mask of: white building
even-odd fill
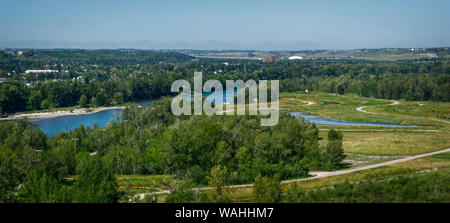
[[[292,56],[287,59],[292,60],[301,60],[304,58],[300,56]]]
[[[60,71],[57,70],[26,70],[25,72],[26,74],[31,73],[35,74],[44,73],[56,73]]]

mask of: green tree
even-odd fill
[[[167,195],[165,202],[168,203],[193,203],[197,201],[197,192],[192,189],[192,183],[191,181],[186,179],[186,180],[179,181],[175,186],[173,191]]]
[[[110,103],[108,103],[108,99],[106,94],[103,90],[99,92],[96,96],[95,105],[98,106],[106,106]]]
[[[0,149],[0,203],[14,202],[16,199],[15,193],[16,193],[21,180],[21,176],[20,171],[18,167],[20,161],[14,151],[10,149],[4,148],[3,145]]]
[[[111,170],[100,157],[96,156],[89,156],[89,153],[80,153],[78,156],[77,175],[73,187],[73,202],[84,202],[107,203],[116,202],[118,198],[117,185],[115,177]]]
[[[214,156],[214,163],[218,165],[225,165],[230,164],[230,160],[232,159],[233,154],[233,150],[231,146],[226,142],[224,141],[220,141],[217,145]]]
[[[87,97],[83,94],[80,98],[79,103],[80,107],[84,108],[88,107],[89,102],[88,101]]]
[[[123,104],[124,102],[124,97],[122,92],[115,92],[114,95],[114,97],[113,97],[116,103],[119,104]]]
[[[44,99],[41,103],[40,107],[43,109],[48,109],[52,107],[51,103],[48,99]]]
[[[330,129],[328,132],[328,136],[327,134],[328,140],[334,141],[332,140],[341,140],[342,142],[343,138],[343,134],[339,131],[334,130],[336,129]]]
[[[29,98],[28,97],[27,109],[32,110],[37,110],[41,108],[41,103],[43,99],[43,97],[40,91],[39,90],[37,91],[32,91]]]
[[[346,156],[343,149],[342,143],[343,137],[342,133],[333,129],[331,129],[328,134],[328,142],[326,146],[325,147],[321,147],[319,151],[320,155],[320,159],[322,163],[322,165],[325,169],[330,170],[338,168],[343,160],[344,160]]]
[[[10,113],[26,109],[27,99],[26,90],[23,83],[7,81],[8,82],[2,83],[0,85],[0,113]]]
[[[253,197],[253,201],[257,203],[275,203],[280,201],[281,197],[281,190],[280,181],[278,175],[276,175],[272,178],[268,177],[263,177],[260,175],[257,176],[255,180],[253,187],[253,191],[252,195]]]
[[[27,173],[26,177],[23,184],[23,188],[20,193],[21,201],[26,202],[46,203],[63,202],[69,202],[71,201],[69,188],[60,183],[55,179],[44,172],[36,169],[30,169]]]
[[[231,177],[230,173],[228,172],[227,168],[220,165],[216,166],[215,166],[211,169],[210,176],[206,177],[208,178],[208,185],[213,188],[210,192],[209,195],[210,200],[216,202],[228,202],[230,201],[229,196],[229,192],[225,187],[226,185],[229,181]]]

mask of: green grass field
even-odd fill
[[[351,153],[382,155],[413,155],[431,152],[440,150],[450,148],[450,133],[432,133],[427,132],[423,133],[419,132],[344,132],[344,151]]]
[[[400,101],[399,100],[400,104],[393,106],[372,106],[367,108],[366,110],[371,112],[382,113],[395,114],[393,115],[399,114],[411,116],[417,116],[422,117],[433,118],[437,119],[441,121],[450,123],[450,103],[446,102],[439,102],[417,101],[412,102],[408,101]]]
[[[448,116],[449,107],[450,103],[435,103],[429,106],[420,106],[425,110],[417,110],[409,112],[408,108],[402,109],[405,112],[382,112],[387,109],[393,109],[400,105],[390,105],[392,101],[380,99],[367,98],[350,95],[339,95],[327,93],[317,93],[280,93],[280,107],[289,109],[292,111],[296,111],[308,113],[321,117],[360,122],[384,122],[407,125],[415,124],[416,125],[426,127],[426,129],[435,129],[450,130],[450,122],[442,118]],[[357,111],[357,107],[365,106],[364,110],[371,112],[376,112],[371,110],[373,108],[382,109],[379,113],[374,114]],[[311,105],[307,105],[307,101],[315,103]],[[426,109],[433,111],[431,114]],[[403,102],[399,102],[401,107]],[[412,102],[408,102],[407,106]]]
[[[365,98],[349,95],[339,95],[323,93],[299,94],[301,93],[282,93],[280,97],[280,107],[287,108],[293,111],[299,111],[312,114],[321,117],[352,121],[386,122],[402,124],[414,124],[428,127],[424,128],[371,127],[363,126],[332,126],[320,127],[320,134],[321,138],[326,138],[327,130],[333,127],[344,132],[344,151],[350,153],[376,155],[412,155],[430,152],[450,148],[450,132],[448,131],[450,124],[444,119],[439,118],[448,116],[450,103],[426,102],[406,102],[402,101],[397,105],[389,105],[393,102],[386,100]],[[363,105],[365,111],[374,112],[375,114],[361,112],[355,109]],[[325,145],[327,140],[321,140],[321,145]],[[308,102],[313,102],[314,104],[308,105]]]

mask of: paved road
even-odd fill
[[[410,156],[403,158],[389,161],[381,163],[375,164],[359,167],[352,169],[336,171],[326,172],[310,172],[311,177],[291,180],[282,181],[281,183],[284,184],[288,183],[305,181],[333,176],[342,175],[360,171],[365,170],[381,167],[398,163],[409,161],[415,159],[421,158],[438,154],[443,153],[450,152],[450,148],[447,149],[418,155]],[[139,197],[139,199],[143,199],[147,195],[166,194],[172,192],[169,190],[163,190],[157,192],[143,193],[135,195],[135,197]],[[254,184],[245,184],[243,185],[236,185],[226,186],[229,188],[243,188],[252,187]],[[194,190],[204,190],[213,189],[210,187],[203,187],[199,188],[194,188]]]

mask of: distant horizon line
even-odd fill
[[[369,48],[360,48],[338,49],[325,48],[321,49],[275,49],[271,50],[255,49],[203,49],[181,48],[87,48],[65,47],[56,47],[52,48],[38,47],[0,47],[1,50],[90,50],[94,51],[95,50],[130,50],[153,51],[181,51],[185,50],[192,51],[251,51],[268,52],[277,51],[281,52],[292,51],[343,51],[366,50],[378,50],[397,49],[401,50],[422,49],[428,50],[433,49],[445,49],[450,48],[450,46],[428,47],[391,47]]]
[[[450,43],[420,44],[410,44],[406,45],[398,44],[383,44],[370,46],[369,44],[351,46],[339,43],[321,43],[301,40],[297,41],[267,41],[256,43],[242,43],[228,42],[216,40],[212,40],[194,43],[183,41],[178,41],[169,43],[161,42],[156,42],[148,40],[130,41],[112,41],[108,40],[104,41],[70,41],[48,40],[17,40],[15,41],[0,41],[0,48],[7,49],[82,49],[97,50],[108,49],[112,50],[117,49],[157,50],[201,50],[210,51],[214,50],[221,51],[311,51],[334,50],[339,50],[343,51],[350,50],[392,49],[421,49],[446,48],[450,47]]]

